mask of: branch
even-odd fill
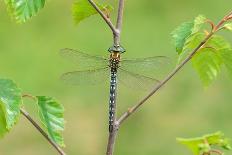
[[[116,27],[118,33],[115,35],[114,36],[114,44],[116,45],[120,45],[120,40],[122,25],[123,18],[124,8],[124,0],[119,0],[118,9],[118,13]]]
[[[209,38],[215,33],[211,32],[206,37],[193,51],[179,66],[178,65],[174,71],[173,71],[162,81],[146,96],[138,103],[134,106],[131,108],[121,116],[118,120],[118,124],[120,125],[132,114],[136,112],[139,107],[140,107],[152,96],[161,88],[177,73],[178,73],[178,71],[184,67],[184,66],[195,54],[209,39]]]
[[[228,17],[230,17],[232,13],[231,11],[229,14],[224,17],[223,18],[215,27],[215,29],[207,35],[203,41],[198,45],[186,59],[179,65],[162,81],[146,96],[139,102],[134,106],[131,108],[126,112],[118,119],[117,123],[119,126],[130,116],[137,111],[137,109],[141,107],[145,102],[159,90],[179,71],[184,67],[186,63],[190,61],[192,58],[203,45],[207,42],[228,19]]]
[[[116,33],[113,33],[114,41],[114,46],[119,47],[120,47],[120,41],[122,25],[123,20],[124,4],[124,0],[119,0],[118,9],[118,13],[116,27]],[[113,125],[113,131],[109,132],[109,136],[108,140],[107,149],[106,155],[113,155],[114,147],[118,131],[119,127],[118,121],[115,119],[114,118]],[[115,111],[117,110],[115,106]],[[116,118],[116,113],[115,116]]]
[[[21,114],[37,129],[44,137],[58,152],[60,155],[66,155],[64,151],[54,142],[50,139],[46,132],[38,125],[39,124],[35,122],[29,114],[29,113],[24,110],[25,109],[20,109]]]
[[[105,21],[112,31],[115,36],[117,33],[117,31],[115,27],[111,21],[110,18],[107,17],[101,10],[97,5],[96,3],[91,0],[88,0],[89,2],[99,14],[100,14],[104,21]]]
[[[229,21],[232,17],[232,10],[230,13],[225,16],[224,17],[217,25],[214,30],[215,31],[216,31],[220,30],[221,26],[226,22]]]

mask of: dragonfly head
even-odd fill
[[[113,45],[113,46],[108,49],[108,50],[110,53],[114,53],[117,52],[121,54],[122,53],[126,52],[126,51],[122,46],[118,45]]]

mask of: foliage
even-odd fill
[[[43,124],[47,130],[51,139],[57,143],[62,146],[64,146],[64,140],[63,142],[62,132],[64,129],[64,115],[63,117],[64,110],[63,106],[57,102],[57,101],[50,97],[42,96],[37,96],[38,103],[39,109],[39,115],[41,120]]]
[[[196,53],[191,60],[194,68],[198,74],[204,85],[205,86],[209,86],[212,82],[212,81],[216,79],[222,69],[223,66],[225,66],[231,76],[232,70],[231,66],[232,62],[232,56],[230,43],[223,38],[222,36],[214,34]],[[192,51],[200,45],[202,41],[206,38],[209,33],[206,29],[204,32],[202,32],[203,24],[207,21],[205,17],[201,16],[197,16],[193,22],[188,22],[189,24],[184,23],[175,30],[173,31],[172,36],[175,42],[176,49],[179,56],[178,63],[182,62]],[[231,30],[232,26],[231,23],[227,23],[218,30],[228,29],[226,30]]]
[[[231,145],[230,147],[229,139],[225,138],[223,133],[221,132],[216,132],[216,133],[204,135],[200,137],[194,138],[187,138],[189,139],[183,138],[177,138],[177,141],[184,145],[192,151],[194,155],[206,154],[210,154],[210,152],[218,148],[226,150],[231,150]]]
[[[19,0],[15,1],[13,0],[5,0],[5,2],[7,6],[9,12],[15,20],[19,23],[23,23],[27,21],[38,14],[40,10],[44,8],[46,1],[47,0]],[[97,12],[91,5],[88,1],[89,0],[79,0],[73,4],[73,8],[72,9],[74,20],[76,23],[77,24],[81,21],[93,15],[97,14]],[[102,10],[108,17],[109,12],[113,9],[112,6],[108,5],[98,4],[100,3],[95,2],[99,9]]]
[[[81,21],[93,15],[97,14],[97,12],[88,1],[89,0],[81,0],[79,1],[74,3],[72,10],[73,14],[74,20],[76,23],[77,24]],[[101,11],[106,12],[106,13],[112,10],[112,7],[109,5],[103,5],[95,2]]]
[[[21,98],[21,91],[13,81],[6,79],[0,79],[0,121],[1,119],[0,125],[1,127],[0,132],[0,136],[2,136],[8,131],[12,128],[18,119],[20,115],[20,107],[22,103]]]
[[[186,22],[181,25],[171,33],[173,39],[175,43],[177,53],[180,54],[183,52],[183,49],[186,42],[189,36],[193,35],[194,34],[200,30],[202,25],[205,21],[205,17],[201,15],[199,15],[199,16],[195,18],[195,20],[190,22]]]
[[[215,34],[205,45],[205,46],[200,49],[197,54],[193,57],[192,62],[193,66],[199,75],[201,79],[205,86],[209,86],[212,82],[212,81],[216,79],[222,69],[223,64],[225,65],[229,73],[232,71],[230,66],[227,65],[231,63],[232,63],[231,58],[231,50],[230,45],[223,37],[216,35]],[[197,41],[198,45],[200,40],[196,39],[191,43],[189,43],[190,50],[196,43]],[[225,57],[225,56],[230,56],[226,58]],[[200,35],[203,36],[203,34]],[[193,45],[190,44],[194,43],[193,44]]]
[[[196,70],[204,84],[207,86],[216,78],[220,71],[220,70],[222,63],[221,59],[217,52],[213,50],[210,48],[201,48],[197,54],[193,57],[192,62],[193,66]]]
[[[26,22],[28,20],[32,17],[36,15],[43,7],[44,9],[45,4],[45,0],[16,0],[18,1],[10,0],[5,0],[5,2],[8,8],[8,10],[15,20],[20,23]]]
[[[22,94],[21,90],[12,80],[6,79],[0,79],[0,137],[3,137],[16,123],[20,115],[20,109],[22,105]],[[43,124],[47,131],[50,138],[55,142],[62,146],[64,146],[63,138],[61,134],[64,128],[64,120],[63,116],[64,110],[61,104],[54,100],[53,98],[44,96],[38,96],[37,98],[39,110],[39,115]]]

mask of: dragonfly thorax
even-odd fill
[[[111,69],[111,71],[116,72],[117,72],[118,67],[119,69],[120,57],[120,53],[118,52],[114,52],[112,53],[111,53],[110,57],[109,66]]]

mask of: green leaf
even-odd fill
[[[188,22],[184,23],[181,25],[171,33],[173,39],[175,43],[176,50],[178,54],[181,54],[185,43],[188,37],[191,35],[193,26],[194,26],[194,23],[192,22]]]
[[[228,23],[223,26],[223,29],[224,27],[227,31],[228,30],[232,32],[232,22],[230,23]]]
[[[8,79],[0,79],[0,109],[1,125],[5,124],[6,126],[4,127],[8,130],[9,130],[14,126],[20,115],[20,107],[22,103],[21,95],[21,91],[13,81]],[[5,118],[5,123],[4,121]],[[5,130],[4,128],[3,130]]]
[[[54,99],[50,97],[42,96],[37,96],[38,102],[40,119],[42,122],[47,131],[49,136],[53,141],[62,146],[64,146],[64,140],[63,142],[62,132],[64,129],[64,115],[63,117],[64,110],[63,106]]]
[[[45,0],[12,0],[5,0],[6,3],[11,14],[16,20],[16,21],[20,23],[25,22],[31,18],[32,17],[38,14],[39,11],[43,8],[44,8],[45,4]]]
[[[200,31],[203,25],[206,21],[206,18],[202,15],[200,15],[196,17],[194,21],[194,25],[192,29],[192,33],[190,34],[194,34]]]
[[[199,50],[192,59],[192,63],[195,70],[196,70],[202,81],[205,86],[209,86],[214,79],[215,81],[215,79],[219,73],[221,69],[222,61],[221,57],[218,54],[214,49],[210,48],[203,48]]]
[[[194,65],[194,67],[201,78],[205,86],[208,86],[217,76],[221,69],[221,64],[225,62],[223,61],[229,61],[225,64],[229,64],[225,66],[230,70],[231,70],[230,61],[230,57],[226,57],[226,53],[225,53],[224,54],[224,60],[223,57],[219,55],[222,52],[218,52],[222,49],[230,49],[230,43],[222,37],[217,35],[215,35],[209,39],[205,44],[203,48],[203,53],[201,48],[201,50],[197,51],[202,54],[197,53],[192,60]],[[178,63],[179,63],[191,53],[202,41],[205,37],[205,33],[199,33],[199,32],[190,36],[187,40],[184,47],[184,52],[179,55]],[[231,54],[229,53],[227,53],[227,54]]]
[[[177,138],[177,141],[186,146],[195,154],[193,155],[198,155],[202,152],[208,152],[212,149],[215,149],[211,147],[218,147],[218,146],[222,148],[227,150],[231,149],[228,139],[223,136],[225,135],[221,132],[215,132],[217,133],[209,134],[205,135],[201,137],[191,138]]]
[[[178,64],[182,62],[196,47],[200,44],[205,37],[205,34],[203,33],[198,32],[198,33],[193,34],[187,38],[187,39],[183,48],[183,52],[180,54],[179,55],[178,60]]]
[[[211,37],[205,46],[211,47],[217,50],[223,49],[225,48],[229,48],[231,47],[230,43],[226,40],[225,41],[224,37],[218,35],[214,35],[213,37],[212,35],[212,39]]]
[[[204,139],[201,137],[197,137],[199,138],[191,138],[187,139],[183,138],[177,138],[177,141],[182,144],[186,146],[192,151],[194,155],[199,155],[200,151],[200,145],[203,144],[204,144]]]
[[[97,14],[97,12],[93,7],[88,1],[89,0],[81,0],[79,1],[74,3],[72,10],[75,23],[77,24],[81,21],[93,15]],[[104,11],[108,12],[106,11],[111,11],[112,9],[113,8],[109,5],[105,5],[99,4],[95,2],[101,11],[102,9],[103,13]]]
[[[206,18],[204,16],[200,15],[198,16],[197,16],[193,22],[188,22],[184,23],[181,25],[175,30],[171,33],[173,40],[174,40],[177,53],[180,54],[183,52],[183,49],[186,43],[190,42],[188,41],[187,41],[189,37],[193,35],[199,31],[204,23],[205,23]]]
[[[230,139],[226,138],[224,140],[223,138],[220,142],[220,145],[223,149],[228,150],[232,150],[232,148],[230,144]]]
[[[207,139],[207,142],[211,145],[216,145],[220,143],[220,141],[224,136],[224,134],[223,133],[219,131],[220,132],[218,132],[211,134],[204,135],[203,138]]]
[[[226,49],[222,49],[217,52],[220,54],[220,55],[227,70],[230,76],[232,77],[232,49],[224,48]]]

